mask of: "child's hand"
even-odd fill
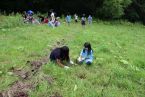
[[[84,58],[80,57],[79,56],[78,61],[82,61],[83,59]]]
[[[75,63],[72,61],[70,61],[70,64],[73,65]]]
[[[85,58],[82,58],[82,60],[85,60]]]

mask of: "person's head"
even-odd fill
[[[88,56],[91,52],[92,48],[91,49],[91,44],[89,42],[85,42],[84,45],[84,47],[83,52],[88,51]]]
[[[67,46],[63,46],[62,48],[61,46],[61,55],[63,56],[64,60],[69,61],[69,48]]]

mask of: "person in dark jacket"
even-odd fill
[[[69,48],[66,46],[62,46],[64,47],[56,48],[51,52],[50,57],[50,61],[55,62],[61,67],[68,69],[69,67],[64,65],[63,62],[66,61],[68,63],[72,62],[70,61],[69,52]]]

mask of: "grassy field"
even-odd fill
[[[115,22],[113,23],[97,21],[91,25],[87,25],[84,30],[79,23],[77,24],[72,23],[71,26],[69,26],[63,22],[60,27],[54,29],[49,27],[46,25],[26,25],[21,23],[19,17],[16,18],[12,16],[4,17],[6,16],[1,16],[0,25],[0,91],[2,92],[7,90],[11,87],[14,82],[18,81],[30,83],[34,85],[28,92],[28,95],[31,97],[79,97],[145,97],[145,26],[138,24],[133,24],[125,22],[120,24]],[[91,43],[92,47],[94,51],[94,61],[91,66],[81,65],[74,65],[69,68],[71,69],[65,70],[50,62],[40,68],[36,74],[32,76],[28,79],[22,79],[16,75],[11,71],[12,67],[21,70],[28,70],[32,67],[25,63],[29,60],[29,61],[38,60],[45,56],[49,55],[52,48],[56,47],[59,41],[61,46],[61,44],[69,46],[70,50],[70,56],[73,61],[77,58],[83,46],[86,41]],[[4,19],[9,18],[6,20]],[[20,21],[20,23],[17,22]]]

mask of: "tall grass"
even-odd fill
[[[11,15],[7,16],[3,15],[0,15],[0,27],[1,29],[6,28],[10,28],[15,27],[24,26],[23,19],[21,15],[19,14],[15,14],[17,15]]]

